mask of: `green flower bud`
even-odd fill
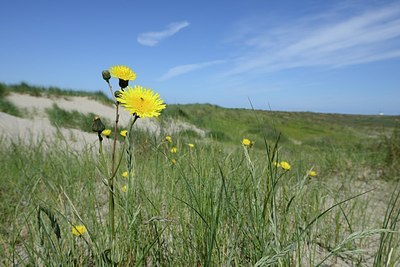
[[[108,70],[104,70],[103,72],[102,70],[102,75],[104,80],[107,82],[109,82],[110,78],[111,80],[111,75],[109,71]]]
[[[93,121],[92,127],[92,131],[99,133],[100,133],[105,129],[105,125],[102,122],[99,116],[96,116]]]
[[[121,93],[122,95],[122,90],[118,90],[114,92],[114,95],[116,98],[120,97]]]

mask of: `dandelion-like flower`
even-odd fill
[[[127,178],[128,176],[128,172],[126,171],[122,173],[122,177]]]
[[[110,129],[106,129],[102,131],[101,134],[107,137],[109,137],[110,136],[112,131]]]
[[[247,147],[251,147],[253,144],[254,143],[250,140],[246,138],[245,137],[242,141],[242,144]]]
[[[281,167],[279,162],[274,161],[273,164],[273,165],[277,167]]]
[[[159,94],[154,92],[150,89],[147,89],[140,86],[135,86],[133,87],[128,87],[117,97],[117,101],[126,109],[132,114],[135,114],[141,118],[150,117],[158,117],[161,111],[167,107],[160,98]]]
[[[76,236],[80,236],[86,233],[87,231],[86,227],[83,225],[74,225],[76,226],[72,226],[71,230],[72,234]]]
[[[191,149],[195,147],[195,145],[191,143],[188,144],[189,148],[191,148]]]
[[[172,165],[176,165],[177,162],[176,159],[172,159],[171,161]]]
[[[135,80],[136,76],[136,75],[129,67],[122,65],[118,65],[120,66],[114,66],[109,69],[111,76],[115,77],[119,79],[119,84],[121,88],[124,88],[128,86],[129,79],[130,80]]]
[[[165,141],[168,141],[166,142],[172,143],[172,137],[168,135],[168,136],[165,137]]]
[[[171,153],[177,153],[178,149],[176,147],[172,147],[170,150]]]
[[[289,163],[285,161],[281,161],[280,163],[280,167],[287,171],[288,171],[292,168],[291,167]]]
[[[127,135],[127,130],[122,130],[121,129],[120,134],[122,137],[126,137]]]
[[[315,171],[311,170],[312,171],[308,171],[307,175],[310,177],[315,177],[317,174]]]
[[[127,185],[125,185],[121,187],[121,191],[125,193],[127,190]]]

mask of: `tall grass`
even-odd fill
[[[381,255],[388,255],[385,245],[393,247],[397,240],[396,234],[391,231],[392,239],[384,239],[381,246],[377,246],[363,254],[361,249],[367,248],[364,240],[380,234],[387,236],[387,232],[371,229],[359,223],[368,217],[368,211],[361,212],[365,195],[359,192],[334,191],[323,179],[308,178],[307,171],[311,168],[310,159],[284,153],[277,142],[267,142],[263,150],[244,147],[238,142],[236,148],[227,150],[218,142],[199,142],[192,140],[196,147],[190,148],[187,143],[172,136],[173,143],[166,142],[162,136],[153,136],[142,133],[134,137],[133,171],[128,179],[122,177],[122,172],[128,169],[123,163],[115,179],[115,199],[116,241],[111,247],[108,238],[110,233],[107,221],[107,188],[103,186],[104,176],[111,161],[109,144],[104,144],[105,157],[100,159],[96,150],[72,151],[62,141],[48,141],[27,147],[17,142],[10,144],[3,139],[0,144],[1,168],[4,172],[1,178],[1,212],[6,215],[1,223],[2,245],[1,257],[4,265],[9,266],[14,264],[56,266],[106,266],[115,263],[119,266],[219,266],[223,265],[244,266],[315,266],[329,262],[346,262],[369,264],[368,258],[379,250]],[[71,226],[83,224],[89,230],[79,238],[71,234]],[[292,168],[288,171],[274,165],[273,161],[291,162]],[[397,250],[391,250],[390,261],[394,266],[399,263]],[[170,153],[173,146],[178,148],[178,153]],[[122,143],[118,143],[117,149],[122,149]],[[382,228],[391,229],[386,223]]]

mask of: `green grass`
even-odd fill
[[[59,107],[55,104],[53,104],[53,107],[49,109],[46,109],[46,112],[52,125],[59,127],[71,128],[78,129],[82,130],[86,132],[92,132],[92,126],[93,120],[96,116],[94,113],[84,114],[77,111],[67,111]],[[111,127],[112,126],[109,122],[105,122]]]
[[[4,84],[0,83],[0,112],[8,113],[9,114],[14,116],[21,117],[21,112],[18,108],[17,106],[16,106],[5,98],[7,94],[7,88]]]
[[[74,152],[57,139],[27,146],[18,142],[10,145],[0,141],[0,168],[4,170],[1,177],[0,212],[5,215],[1,222],[2,263],[7,266],[17,263],[72,266],[108,265],[107,255],[112,255],[114,261],[123,266],[131,265],[191,266],[195,265],[210,266],[232,265],[237,266],[292,266],[298,264],[305,266],[315,266],[319,263],[345,259],[354,263],[365,263],[369,257],[380,254],[380,264],[388,259],[388,245],[398,244],[398,235],[378,230],[379,222],[383,224],[384,214],[372,224],[360,224],[372,216],[367,209],[369,194],[357,196],[364,191],[351,187],[361,163],[357,159],[356,150],[351,156],[339,150],[326,151],[325,155],[305,153],[293,154],[281,149],[279,155],[274,152],[273,141],[263,150],[243,148],[239,142],[233,150],[226,151],[221,142],[197,142],[192,138],[195,148],[191,149],[175,135],[171,144],[164,141],[162,137],[139,132],[135,137],[134,168],[129,179],[122,178],[121,173],[127,169],[124,158],[115,180],[117,244],[111,246],[108,239],[109,233],[107,210],[107,190],[102,181],[108,177],[110,154],[106,152],[104,159],[91,151]],[[344,189],[329,182],[329,172],[325,170],[327,160],[344,174],[337,182],[347,184]],[[351,251],[367,248],[369,238],[383,235],[382,246],[376,246],[366,254],[358,254]],[[84,224],[89,231],[82,238],[71,235],[71,225]],[[287,160],[293,168],[287,172],[270,164],[275,160]],[[305,174],[313,166],[318,172],[318,178],[309,179]],[[396,264],[400,252],[396,249],[392,252],[392,267]],[[341,162],[344,156],[353,163],[350,168]],[[169,153],[172,146],[178,146],[178,154]],[[104,142],[104,151],[109,151],[111,143]],[[124,193],[120,190],[124,184],[128,186],[128,191]],[[61,230],[58,237],[55,225]],[[123,147],[118,142],[118,152]],[[391,224],[392,229],[398,229],[396,225]],[[38,229],[38,218],[42,225]]]

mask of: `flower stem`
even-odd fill
[[[114,139],[112,151],[111,168],[111,173],[108,184],[109,186],[109,214],[110,218],[111,236],[111,242],[114,243],[115,237],[115,222],[114,209],[115,205],[114,198],[114,187],[115,165],[115,155],[117,139],[117,130],[119,119],[119,104],[120,103],[116,102],[116,114],[114,132]]]

